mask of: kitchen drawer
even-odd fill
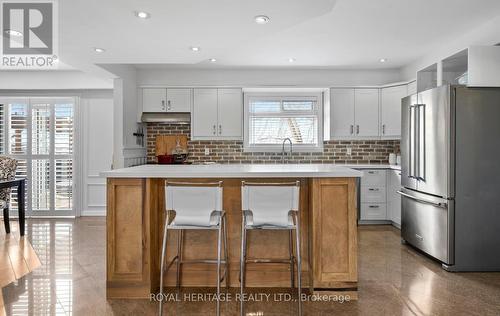
[[[361,185],[363,186],[384,187],[386,186],[386,170],[380,170],[371,169],[367,170],[363,170],[363,176],[361,179]]]
[[[361,202],[364,203],[386,203],[387,198],[386,193],[386,189],[385,187],[363,186],[362,186],[360,192],[361,190]]]
[[[387,207],[385,203],[361,203],[361,210],[360,214],[361,220],[387,220]]]

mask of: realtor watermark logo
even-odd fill
[[[16,70],[55,69],[58,65],[58,39],[57,4],[55,0],[37,1],[28,2],[17,0],[0,0],[1,8],[1,58],[0,69],[7,69]]]

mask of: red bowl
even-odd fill
[[[174,161],[174,156],[172,155],[158,155],[157,158],[158,163],[161,164],[172,164]]]

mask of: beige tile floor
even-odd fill
[[[401,245],[398,230],[388,226],[359,228],[359,300],[346,303],[328,303],[308,302],[304,304],[304,315],[500,315],[500,273],[449,273],[441,269],[440,265],[405,245]],[[5,313],[11,315],[156,315],[157,304],[146,300],[105,300],[105,218],[83,218],[74,220],[28,220],[27,235],[39,257],[42,265],[26,276],[10,284],[2,289]],[[293,315],[296,310],[296,302],[249,302],[245,304],[245,314],[249,316],[268,315]],[[215,315],[215,302],[168,302],[165,307],[165,315]],[[240,315],[239,303],[233,301],[228,303],[222,303],[222,315]],[[195,292],[211,292],[209,288]],[[275,292],[286,292],[288,289],[279,289]]]

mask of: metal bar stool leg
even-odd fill
[[[161,316],[163,313],[163,308],[162,310],[163,302],[163,283],[165,266],[166,249],[167,243],[168,229],[169,217],[168,212],[167,214],[164,226],[164,230],[162,248],[160,274],[160,294],[159,315]]]
[[[300,228],[300,223],[299,214],[295,214],[296,220],[296,245],[297,267],[297,273],[298,295],[298,315],[302,315],[302,311],[301,292],[301,255]]]
[[[184,230],[180,229],[177,234],[177,252],[176,273],[177,273],[176,278],[176,284],[177,288],[180,288],[181,265],[182,257],[182,252],[183,236]]]
[[[220,295],[221,275],[221,251],[222,245],[221,247],[222,239],[222,218],[219,224],[218,232],[217,245],[217,306],[216,311],[217,315],[220,315]]]
[[[295,259],[293,253],[293,231],[291,228],[289,231],[289,247],[290,263],[291,283],[291,287],[294,288],[295,288],[295,275],[294,271]]]
[[[223,220],[224,228],[223,232],[224,236],[224,257],[225,265],[224,270],[225,268],[224,275],[225,283],[227,290],[229,287],[229,279],[228,260],[229,260],[228,255],[227,233],[227,223],[224,215]]]

